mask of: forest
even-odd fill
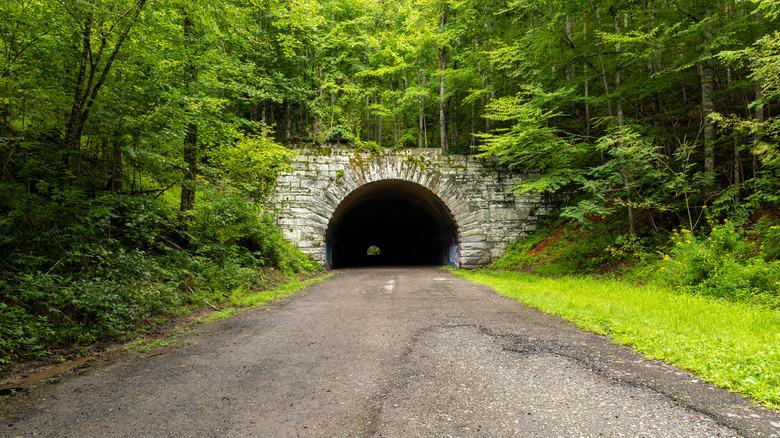
[[[266,205],[278,173],[284,171],[296,145],[342,143],[360,149],[421,147],[474,155],[512,169],[541,172],[542,177],[514,188],[521,193],[573,190],[578,196],[534,236],[514,246],[496,267],[537,269],[540,273],[601,273],[626,268],[636,279],[653,277],[680,289],[780,308],[780,17],[780,0],[218,0],[201,3],[181,0],[4,0],[0,7],[0,365],[51,354],[52,348],[121,338],[195,306],[213,306],[265,286],[276,277],[319,269],[281,238]],[[569,235],[544,266],[527,251],[561,229]]]

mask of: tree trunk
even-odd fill
[[[418,84],[420,88],[419,99],[418,124],[418,148],[423,148],[425,145],[426,136],[424,135],[425,131],[424,108],[424,96],[422,90],[424,82],[424,79],[422,71],[422,67],[421,64],[417,71],[418,79]]]
[[[714,88],[714,81],[712,69],[704,62],[699,63],[698,68],[701,82],[702,98],[702,107],[704,143],[704,169],[705,177],[708,186],[714,185],[714,161],[715,139],[714,124],[710,115],[714,112],[713,94]]]
[[[652,95],[653,121],[654,128],[659,128],[661,125],[661,121],[658,116],[662,111],[660,92],[654,91]],[[651,80],[654,74],[662,70],[662,55],[661,50],[656,50],[654,53],[654,59],[648,60],[648,80]],[[649,14],[650,18],[647,29],[649,35],[656,26],[656,1],[654,0],[649,5]],[[671,147],[668,141],[664,141],[662,146],[665,154],[670,158],[672,153]]]
[[[110,190],[115,193],[121,191],[123,186],[123,160],[119,128],[114,133],[112,143],[112,150],[110,178]]]
[[[383,126],[384,122],[383,118],[384,112],[384,78],[380,78],[380,90],[379,107],[379,111],[377,116],[376,133],[376,143],[381,146],[382,144]]]
[[[487,103],[486,94],[488,93],[483,93],[481,96],[481,102],[483,114],[483,117],[485,121],[485,131],[487,134],[490,130],[490,120],[487,116]],[[480,85],[482,90],[487,90],[486,81],[486,76],[484,71],[480,70]]]
[[[184,161],[187,167],[184,171],[184,175],[181,192],[180,203],[180,212],[184,213],[194,208],[195,202],[196,183],[198,168],[197,126],[196,124],[192,123],[187,125],[187,130],[184,141],[183,156]]]
[[[292,115],[292,105],[290,99],[285,99],[285,138],[288,143],[291,139]]]
[[[399,144],[399,130],[397,112],[397,101],[394,88],[392,78],[389,83],[391,94],[393,98],[393,112],[392,110],[393,118],[393,147],[397,147]]]
[[[632,201],[632,190],[630,182],[630,177],[627,171],[623,169],[624,189],[626,191],[627,217],[629,224],[629,231],[631,235],[636,235],[635,220],[635,216]],[[622,137],[625,127],[624,100],[619,88],[622,82],[622,70],[618,65],[615,75],[615,88],[618,93],[617,104],[617,114],[619,133]],[[620,34],[622,28],[621,23],[621,14],[618,12],[615,17],[615,26],[616,34]],[[616,46],[616,53],[619,58],[621,52],[621,45],[619,41]],[[622,145],[622,140],[617,144],[620,148]]]
[[[470,132],[469,145],[470,153],[473,154],[475,149],[476,133],[476,117],[475,104],[472,99],[470,107]]]
[[[448,151],[446,113],[445,85],[446,83],[445,73],[447,66],[447,50],[446,45],[442,43],[439,55],[440,84],[439,91],[439,107],[440,129],[440,144],[442,151]],[[447,21],[447,12],[445,7],[443,7],[441,20],[440,23],[440,27],[443,31]]]
[[[588,63],[587,61],[583,61],[584,94],[585,98],[585,113],[586,137],[590,137],[591,125],[591,116],[590,105],[589,101],[590,95],[588,75],[587,71]],[[585,48],[587,45],[587,20],[583,19],[583,41]]]
[[[739,148],[739,143],[735,140],[733,147],[734,158],[733,175],[733,185],[737,186],[742,183],[740,178],[741,172],[741,161]],[[734,199],[735,205],[738,205],[741,201],[739,193],[739,189],[735,192]]]
[[[712,115],[714,111],[713,95],[714,89],[714,77],[713,73],[714,59],[711,50],[709,46],[712,39],[711,23],[707,22],[705,36],[705,44],[707,47],[705,54],[705,60],[698,63],[698,70],[701,82],[702,102],[702,108],[704,143],[704,173],[707,186],[711,189],[715,181],[715,130]],[[708,5],[705,19],[709,20],[711,16],[711,10]]]
[[[440,130],[440,146],[443,151],[447,151],[448,147],[447,140],[447,135],[446,112],[445,108],[446,104],[445,93],[445,77],[443,72],[446,68],[446,51],[442,49],[439,62],[441,71],[440,76],[439,102],[438,104],[439,108]]]
[[[320,119],[320,114],[317,110],[313,113],[312,128],[312,136],[315,140],[315,142],[319,140],[321,135],[320,129],[322,125],[322,121]],[[323,97],[324,91],[322,85],[322,69],[315,69],[316,75],[319,79],[320,85],[317,91],[317,97],[316,101],[318,105],[323,105]]]
[[[457,146],[459,138],[458,109],[458,102],[460,102],[460,98],[458,94],[457,87],[453,85],[454,94],[453,99],[450,99],[448,107],[450,107],[449,113],[451,114],[450,120],[451,139],[450,137],[449,145],[453,145]],[[457,61],[453,60],[452,64],[453,72],[457,71]]]
[[[572,17],[567,17],[565,25],[565,31],[568,42],[572,43],[573,48],[572,30],[576,23],[576,19]],[[570,83],[574,81],[576,74],[576,67],[574,63],[571,63],[566,71],[566,80]]]
[[[400,130],[405,133],[409,126],[408,121],[408,113],[406,109],[406,105],[404,105],[402,120]],[[403,74],[403,86],[402,95],[405,94],[408,89],[408,80],[407,69],[408,68],[404,67]]]
[[[366,96],[366,128],[365,141],[370,141],[372,132],[371,131],[371,114],[370,109],[371,101],[370,96]]]
[[[375,113],[373,117],[374,121],[373,126],[372,141],[378,144],[381,129],[379,125],[381,120],[381,110]],[[372,105],[376,108],[378,108],[377,101],[376,97],[372,101]]]
[[[329,125],[331,130],[333,129],[333,125],[335,116],[335,110],[336,106],[335,106],[337,99],[336,93],[335,91],[331,91],[330,95],[331,109],[331,114],[330,123]]]
[[[760,125],[755,135],[754,141],[757,143],[762,140],[763,130],[762,126],[765,122],[766,117],[765,114],[765,108],[762,102],[764,93],[763,84],[759,81],[757,81],[754,88],[755,96],[755,101],[759,103],[755,107],[755,114],[756,122]],[[754,152],[752,155],[753,174],[753,178],[758,177],[759,165],[759,161],[756,154]],[[763,11],[759,9],[756,13],[756,21],[761,22],[764,20],[764,15]]]
[[[66,125],[65,140],[65,146],[69,153],[73,154],[80,149],[80,141],[83,130],[83,122],[81,118],[84,104],[84,100],[86,96],[83,90],[86,77],[87,67],[88,62],[91,56],[92,19],[93,15],[88,11],[85,15],[81,58],[75,86],[74,100],[69,120]]]
[[[134,7],[127,10],[123,16],[116,22],[115,26],[132,11],[132,16],[127,19],[127,23],[117,39],[111,52],[108,57],[104,66],[100,68],[103,52],[108,43],[107,39],[113,32],[113,26],[108,29],[99,29],[101,44],[97,51],[93,53],[91,45],[93,26],[93,16],[91,12],[87,12],[84,17],[82,48],[81,58],[74,91],[74,100],[69,119],[66,124],[65,141],[65,148],[72,157],[77,156],[80,149],[81,137],[92,108],[106,79],[114,61],[122,45],[137,19],[147,0],[138,0]]]
[[[496,92],[495,91],[494,82],[491,81],[489,76],[485,75],[483,71],[481,75],[482,81],[482,86],[486,93],[487,97],[485,101],[483,101],[483,112],[486,112],[485,109],[495,97]],[[492,15],[486,11],[486,26],[488,35],[487,46],[488,51],[492,56],[493,50],[493,30],[491,17]],[[485,132],[488,133],[491,131],[494,121],[489,117],[485,117]],[[493,57],[490,56],[488,72],[492,74],[495,70]]]
[[[610,90],[607,78],[606,70],[603,58],[603,45],[599,22],[599,11],[594,5],[593,0],[589,0],[590,7],[593,15],[597,41],[598,57],[601,71],[601,75],[605,91],[605,95],[609,94]],[[611,102],[607,102],[610,117],[614,116]]]
[[[183,159],[187,167],[184,169],[180,200],[180,216],[194,208],[195,202],[196,183],[198,167],[197,126],[195,123],[187,123],[183,146]],[[197,70],[195,66],[188,61],[185,65],[185,88],[188,93],[192,93],[192,85],[196,80],[197,74]],[[192,37],[193,27],[193,22],[185,12],[183,29],[185,44],[189,45],[189,41]]]
[[[261,117],[262,127],[265,128],[268,126],[267,121],[267,101],[263,99],[262,104],[261,113]]]

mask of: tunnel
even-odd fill
[[[401,180],[386,180],[367,184],[349,194],[336,208],[329,222],[326,234],[325,251],[327,267],[332,268],[385,265],[459,265],[457,227],[447,207],[437,196],[421,185]]]

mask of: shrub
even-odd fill
[[[286,275],[319,268],[283,240],[270,215],[263,213],[236,188],[221,191],[208,187],[200,192],[196,210],[188,225],[179,221],[176,210],[162,201],[141,196],[104,193],[93,195],[77,191],[66,192],[47,187],[47,192],[30,195],[0,221],[0,332],[0,363],[46,355],[50,349],[71,345],[85,345],[98,341],[119,339],[159,323],[164,317],[188,311],[189,306],[225,301],[233,289],[251,290],[264,285],[262,267],[277,268]]]
[[[757,237],[757,241],[760,246],[760,252],[765,261],[780,260],[780,224],[777,223],[770,220],[765,216],[759,220],[754,228],[754,233]]]
[[[776,305],[780,304],[780,261],[766,261],[746,239],[744,229],[727,220],[720,224],[712,225],[708,234],[702,233],[701,237],[686,229],[674,232],[671,239],[672,246],[670,252],[665,255],[660,270],[664,271],[661,277],[671,284],[693,292],[735,301],[754,301]]]
[[[350,143],[354,142],[358,137],[353,133],[346,127],[342,125],[335,125],[329,132],[327,139],[327,141],[336,142],[343,142]]]

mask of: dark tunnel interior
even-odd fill
[[[327,263],[330,268],[340,268],[377,265],[434,265],[457,264],[457,229],[448,210],[441,200],[423,186],[404,181],[388,180],[368,184],[348,195],[337,208],[330,221],[326,235],[326,253]]]

